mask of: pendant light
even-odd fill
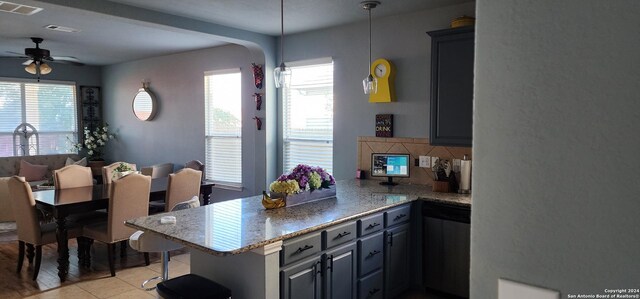
[[[290,82],[291,74],[291,69],[286,67],[284,61],[283,48],[284,34],[283,1],[285,0],[281,0],[281,6],[280,4],[281,12],[281,27],[280,52],[280,56],[281,64],[274,69],[274,73],[275,85],[276,88],[280,88],[284,86],[288,86]]]
[[[372,36],[371,23],[371,10],[377,7],[381,3],[378,1],[364,1],[359,4],[363,7],[362,8],[368,11],[369,23],[369,51],[368,70],[368,74],[362,82],[363,88],[365,94],[373,94],[377,93],[377,80],[371,73],[371,60],[372,62],[371,53],[372,49],[371,42]]]

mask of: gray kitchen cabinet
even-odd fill
[[[409,224],[404,224],[391,227],[385,231],[385,257],[384,262],[385,276],[384,274],[385,282],[386,298],[394,298],[409,288],[410,256],[410,243],[411,237]]]
[[[313,257],[288,267],[281,270],[281,293],[281,298],[286,299],[320,299],[322,295],[321,289],[322,287],[322,265],[320,257]]]
[[[431,38],[431,62],[430,129],[429,138],[431,145],[454,146],[472,146],[472,126],[474,66],[474,27],[460,27],[462,28],[447,29],[427,32]]]
[[[470,209],[460,207],[440,205],[431,203],[423,205],[423,283],[425,287],[465,298],[469,298],[470,241]]]
[[[325,298],[338,299],[344,299],[355,298],[357,289],[356,283],[357,281],[357,251],[356,242],[352,243],[324,253],[324,279],[325,285],[324,290]]]

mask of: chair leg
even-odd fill
[[[19,273],[21,270],[23,264],[25,253],[25,242],[21,241],[19,241],[19,253],[18,258],[17,271],[15,272]]]
[[[148,252],[144,252],[144,257],[146,266],[149,266],[150,265],[150,261],[149,254]]]
[[[162,280],[165,281],[169,279],[169,252],[167,251],[163,251],[161,254],[161,260],[162,258],[161,264]]]
[[[127,245],[128,240],[125,240],[120,242],[120,257],[122,258],[126,257],[127,249],[128,243]]]
[[[41,263],[42,255],[42,245],[38,245],[35,249],[35,264],[34,269],[33,278],[34,282],[37,278],[39,273]]]
[[[26,254],[28,260],[30,265],[33,264],[34,252],[34,247],[32,244],[28,244],[27,242],[26,247],[27,247]]]
[[[107,244],[108,258],[111,275],[112,277],[115,276],[115,243],[109,243],[111,244]]]
[[[86,239],[83,237],[77,237],[76,239],[78,244],[77,255],[79,262],[80,265],[84,264],[85,255],[86,251]]]

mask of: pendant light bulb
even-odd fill
[[[274,73],[275,87],[278,88],[284,87],[288,87],[291,79],[291,69],[286,67],[284,60],[284,54],[283,56],[284,50],[283,46],[284,36],[284,28],[283,5],[283,0],[281,0],[281,27],[280,50],[280,56],[281,64],[274,69]]]
[[[372,54],[371,55],[372,49],[372,34],[371,23],[372,25],[371,16],[371,10],[381,3],[378,1],[364,1],[360,3],[362,8],[368,11],[369,37],[369,46],[368,75],[362,80],[364,94],[368,95],[377,93],[377,80],[372,74],[371,68]]]

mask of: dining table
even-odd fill
[[[65,281],[69,270],[69,251],[67,233],[67,217],[70,215],[84,213],[108,208],[109,204],[109,185],[96,184],[92,186],[62,189],[45,189],[33,188],[33,194],[37,208],[53,216],[56,224],[58,275],[61,281]],[[152,179],[150,189],[150,198],[154,199],[163,199],[167,189],[168,181],[167,177]],[[200,187],[200,193],[203,198],[203,204],[207,205],[210,203],[212,190],[214,182],[207,180],[202,180]]]

